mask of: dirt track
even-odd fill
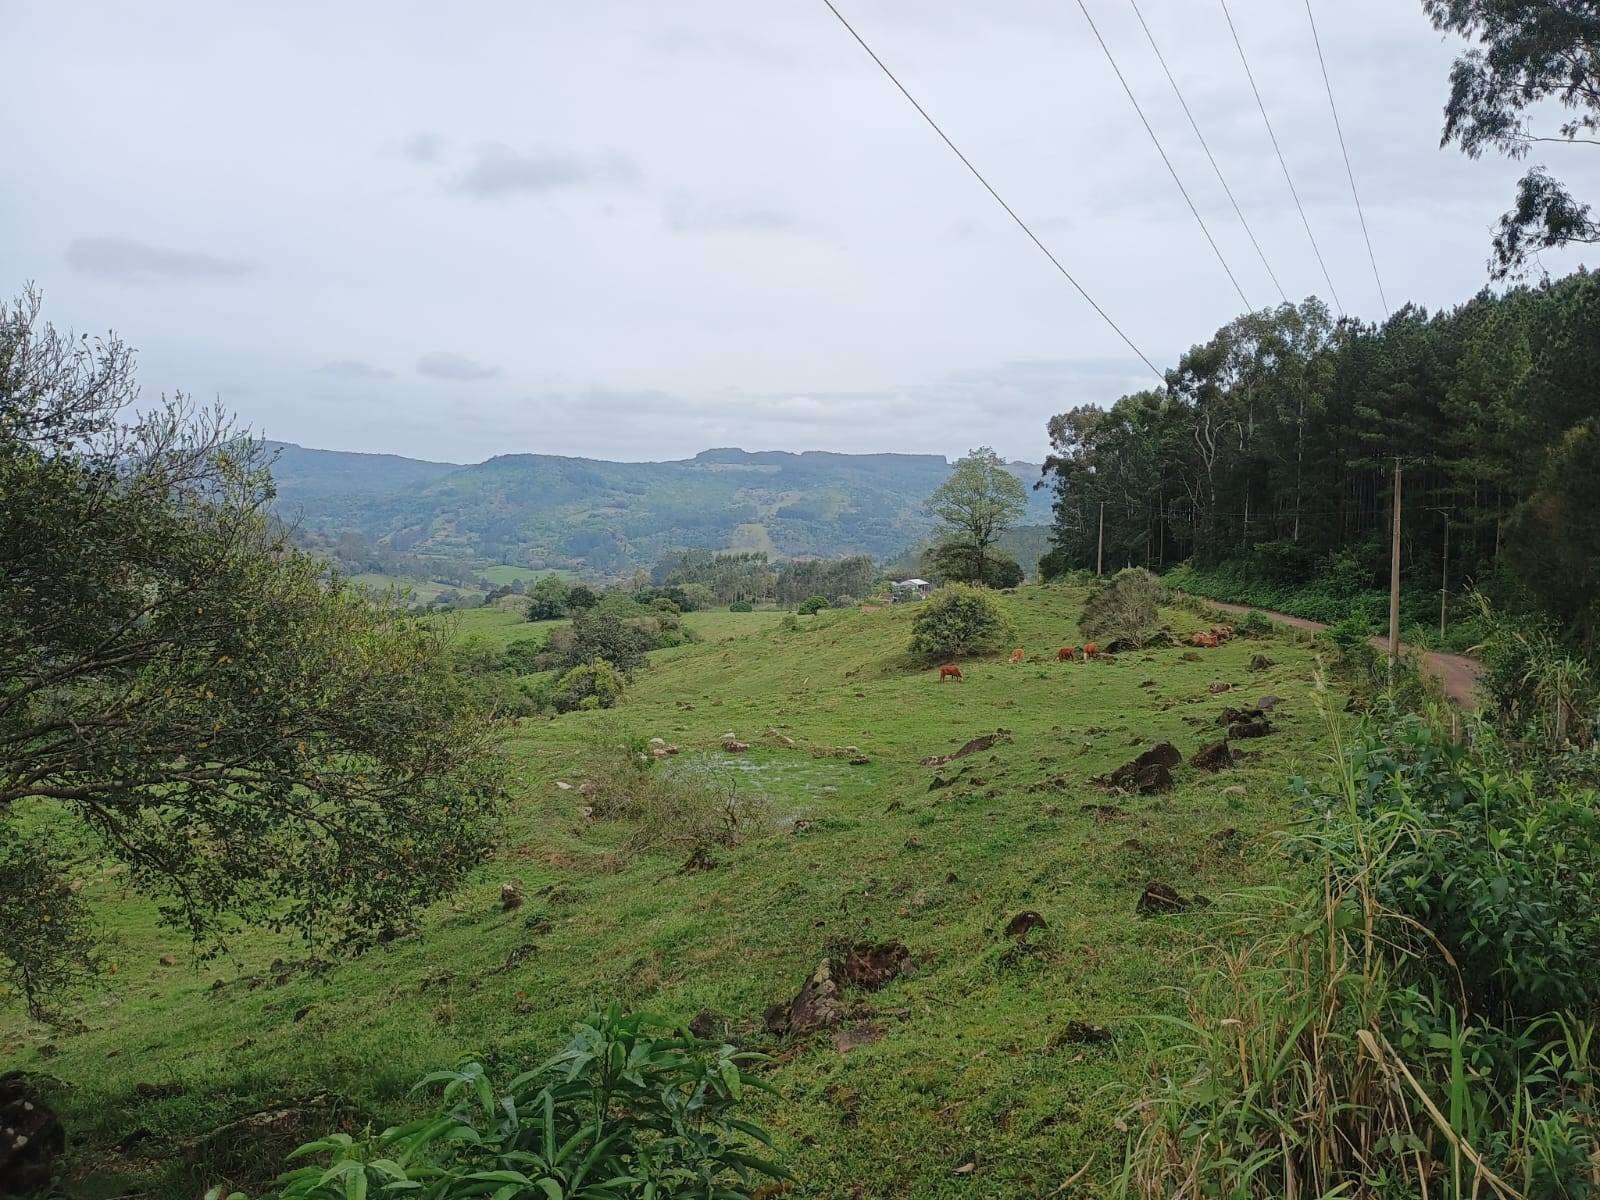
[[[1483,668],[1481,663],[1467,656],[1422,650],[1402,642],[1402,651],[1419,653],[1423,673],[1439,682],[1448,696],[1464,708],[1475,708],[1480,700],[1479,681]],[[1259,612],[1275,621],[1299,629],[1317,631],[1327,628],[1325,624],[1269,610],[1256,609],[1249,606],[1212,601],[1208,602],[1225,611],[1241,615],[1254,611]],[[1387,649],[1387,639],[1374,636],[1370,641],[1377,649]]]

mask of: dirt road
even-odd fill
[[[1402,651],[1419,653],[1423,673],[1439,682],[1448,696],[1464,708],[1475,708],[1481,697],[1479,682],[1483,667],[1480,662],[1467,656],[1423,650],[1402,643]],[[1326,628],[1326,624],[1277,612],[1215,601],[1208,601],[1224,611],[1240,615],[1256,611],[1277,622],[1298,629],[1318,631]],[[1376,648],[1386,651],[1387,639],[1374,636],[1371,641]]]

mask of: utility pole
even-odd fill
[[[1441,642],[1445,638],[1447,619],[1449,547],[1450,523],[1450,509],[1443,510],[1444,516],[1443,559],[1441,586],[1440,631]]]
[[[1096,571],[1097,577],[1103,575],[1104,522],[1105,501],[1101,500],[1099,508],[1099,529],[1097,553],[1097,566]]]
[[[1399,635],[1401,552],[1401,516],[1402,482],[1400,459],[1397,455],[1394,462],[1393,485],[1393,521],[1392,532],[1388,659],[1391,671],[1398,659],[1400,640]]]

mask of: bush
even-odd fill
[[[720,780],[712,774],[713,768],[679,759],[658,761],[642,740],[620,741],[613,736],[604,736],[588,752],[586,787],[590,806],[598,819],[626,821],[634,826],[627,845],[634,850],[738,845],[751,835],[765,829],[770,821],[770,805],[760,793],[740,790],[740,774],[733,770]]]
[[[612,708],[621,700],[625,687],[624,677],[613,664],[601,658],[572,667],[539,694],[545,704],[558,712],[587,711]]]
[[[504,669],[518,675],[532,674],[542,669],[542,661],[547,645],[545,640],[538,638],[521,638],[513,641],[506,645],[502,653],[502,661]]]
[[[568,610],[574,613],[592,608],[599,603],[601,598],[595,590],[587,585],[579,583],[571,586],[566,595],[566,605]]]
[[[952,584],[939,589],[920,607],[914,622],[910,651],[919,658],[940,660],[997,649],[1014,638],[1013,626],[994,600],[982,591],[969,585]]]
[[[829,603],[825,596],[817,595],[812,595],[799,604],[796,611],[799,615],[806,616],[814,615],[829,608]]]
[[[572,590],[560,576],[546,575],[539,578],[532,589],[527,607],[527,619],[531,622],[560,619],[568,614]]]
[[[489,1196],[588,1197],[597,1200],[715,1196],[747,1200],[763,1181],[789,1177],[781,1167],[753,1153],[773,1143],[764,1129],[736,1116],[748,1089],[773,1090],[745,1069],[762,1056],[703,1040],[646,1015],[623,1015],[615,1005],[578,1023],[564,1051],[499,1087],[477,1061],[427,1075],[417,1086],[440,1091],[431,1114],[358,1139],[339,1132],[300,1147],[290,1158],[313,1160],[279,1178],[275,1194],[285,1200],[337,1200],[414,1192],[434,1200],[458,1200]]]
[[[732,602],[729,607],[729,612],[742,613],[754,612],[753,606],[750,602],[741,600]]]
[[[1273,621],[1257,610],[1251,610],[1236,624],[1235,629],[1236,634],[1246,637],[1263,637],[1272,635],[1278,630]]]
[[[1124,637],[1141,640],[1153,631],[1158,621],[1158,605],[1167,599],[1167,591],[1160,579],[1142,568],[1130,567],[1118,572],[1108,583],[1102,583],[1085,601],[1078,628],[1084,636],[1103,641]]]

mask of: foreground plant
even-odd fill
[[[436,1110],[421,1118],[360,1139],[340,1132],[299,1147],[290,1158],[318,1160],[282,1175],[269,1195],[280,1200],[362,1200],[371,1193],[416,1195],[421,1200],[467,1198],[566,1200],[745,1200],[764,1182],[789,1178],[782,1166],[751,1151],[774,1144],[764,1128],[737,1115],[750,1089],[772,1090],[745,1069],[763,1057],[701,1040],[644,1014],[625,1015],[614,1005],[576,1025],[573,1038],[559,1055],[497,1087],[479,1062],[427,1075],[415,1090],[440,1089]],[[208,1192],[208,1200],[222,1200],[222,1188]]]

